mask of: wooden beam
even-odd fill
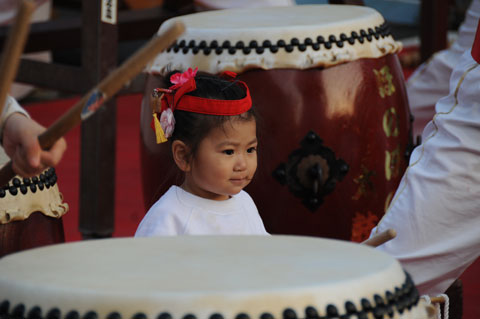
[[[62,18],[43,22],[32,23],[28,41],[24,50],[25,53],[52,50],[80,48],[81,44],[79,40],[82,35],[82,19],[80,15],[79,17]],[[138,40],[149,39],[157,32],[161,24],[166,20],[180,14],[185,14],[193,12],[193,8],[184,8],[183,11],[175,12],[158,7],[139,10],[128,10],[119,12],[118,21],[118,38],[120,42]],[[8,26],[0,26],[0,51],[2,50],[8,30]]]
[[[329,3],[332,4],[339,4],[356,5],[364,5],[364,1],[362,0],[329,0]]]
[[[43,88],[78,94],[85,93],[90,87],[90,82],[86,73],[82,68],[66,65],[55,64],[27,59],[22,59],[18,71],[16,78],[16,82],[26,83]]]

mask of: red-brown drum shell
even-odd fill
[[[404,77],[396,54],[389,54],[379,58],[365,58],[323,69],[317,68],[304,70],[288,69],[261,70],[253,69],[239,74],[239,79],[245,81],[250,89],[253,102],[260,116],[259,131],[258,169],[254,179],[246,189],[255,201],[268,233],[277,234],[289,234],[315,236],[360,241],[367,238],[370,230],[383,215],[394,193],[407,166],[406,153],[410,144],[410,114],[404,84]],[[323,145],[334,151],[337,158],[345,161],[349,166],[348,172],[331,193],[325,196],[323,204],[313,212],[302,204],[302,199],[295,197],[286,186],[279,183],[271,174],[279,165],[288,161],[289,154],[300,147],[300,143],[309,131],[315,131],[323,141]],[[144,202],[147,209],[174,183],[181,183],[170,155],[169,143],[157,145],[151,125],[152,117],[150,103],[152,89],[162,85],[163,80],[160,75],[149,74],[142,104],[141,125],[141,153]]]
[[[12,222],[0,225],[0,257],[12,253],[32,248],[65,242],[64,230],[62,218],[56,218],[47,216],[40,212],[35,212],[26,219],[21,221],[12,221]]]

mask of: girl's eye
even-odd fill
[[[230,149],[228,150],[224,150],[223,153],[225,153],[227,155],[233,155],[234,153],[234,151]]]
[[[256,152],[257,148],[255,147],[250,147],[252,148],[248,148],[247,151],[248,153],[252,153]]]

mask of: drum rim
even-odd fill
[[[46,169],[39,175],[28,178],[23,178],[18,175],[11,179],[6,186],[0,188],[0,224],[7,224],[16,221],[26,220],[29,216],[35,212],[40,212],[47,216],[55,218],[60,218],[67,212],[69,208],[68,204],[63,202],[63,196],[59,191],[57,180],[58,180],[55,169],[52,167]]]
[[[325,26],[315,25],[283,26],[263,27],[257,32],[252,32],[252,28],[246,27],[219,29],[188,27],[188,17],[199,15],[208,17],[209,12],[201,12],[169,19],[162,24],[159,31],[178,20],[183,20],[187,25],[187,31],[149,65],[146,72],[164,74],[173,69],[183,70],[189,67],[199,67],[200,71],[219,73],[227,70],[239,73],[252,68],[259,68],[264,70],[289,68],[304,69],[319,67],[327,67],[364,58],[377,58],[400,51],[402,47],[401,43],[394,40],[389,25],[381,15],[373,8],[343,5],[302,5],[291,7],[261,8],[271,9],[294,10],[298,8],[306,9],[310,8],[315,9],[332,7],[346,9],[353,7],[358,10],[368,13],[365,17],[355,18],[353,24],[345,27],[338,23]],[[248,9],[226,9],[215,13],[220,14],[226,12],[244,12]]]

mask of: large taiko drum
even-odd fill
[[[0,316],[7,318],[66,319],[78,318],[87,319],[297,319],[357,318],[428,319],[435,311],[420,297],[412,280],[392,256],[359,244],[331,239],[293,236],[172,236],[165,237],[105,239],[53,245],[13,254],[0,259]]]
[[[259,129],[259,166],[253,182],[246,189],[254,199],[268,231],[272,233],[311,235],[360,241],[367,237],[371,229],[385,212],[407,165],[409,150],[411,146],[409,109],[404,87],[404,77],[396,54],[402,45],[394,40],[383,17],[373,9],[361,6],[333,5],[302,5],[291,7],[219,10],[182,16],[164,22],[160,30],[176,20],[184,21],[188,29],[172,47],[158,56],[149,68],[149,75],[142,107],[141,126],[142,170],[145,204],[149,207],[175,180],[168,174],[173,165],[168,144],[157,145],[150,125],[152,117],[149,105],[153,88],[164,85],[162,76],[170,70],[192,68],[216,74],[227,70],[237,72],[240,78],[249,85],[253,101],[261,117]]]
[[[61,218],[68,210],[68,204],[63,201],[63,197],[59,190],[57,182],[57,176],[54,168],[49,168],[39,175],[31,178],[22,178],[18,176],[14,177],[8,184],[0,188],[0,257],[12,253],[36,247],[60,243],[65,242],[63,223]]]

